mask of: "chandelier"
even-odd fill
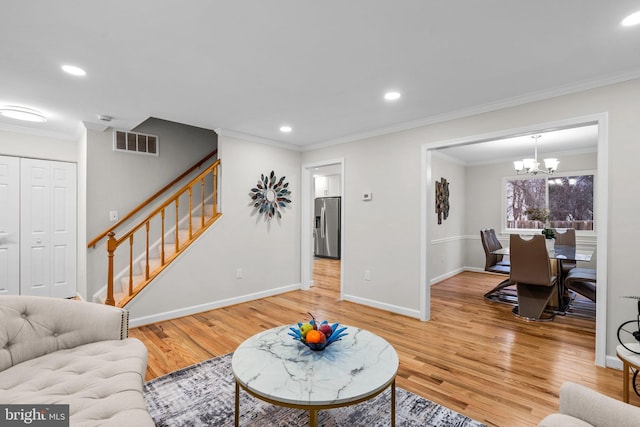
[[[537,147],[538,140],[542,135],[534,135],[530,137],[535,138],[534,153],[534,158],[526,158],[522,160],[514,161],[514,167],[518,175],[519,174],[525,174],[536,175],[540,173],[545,174],[552,174],[557,169],[559,162],[557,158],[550,158],[544,159],[544,169],[539,168],[540,163],[538,162]]]

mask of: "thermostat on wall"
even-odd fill
[[[362,200],[364,201],[368,201],[372,200],[372,193],[370,192],[364,192],[366,193],[362,193]]]

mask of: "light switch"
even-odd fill
[[[118,216],[118,211],[110,211],[109,214],[109,220],[112,222],[118,221],[119,217]]]

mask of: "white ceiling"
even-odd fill
[[[163,0],[113,0],[106,2],[79,0],[3,1],[0,23],[0,105],[21,105],[38,109],[49,116],[48,123],[27,125],[30,132],[68,138],[76,136],[81,123],[104,125],[96,116],[112,115],[111,126],[130,130],[150,116],[302,149],[323,146],[615,82],[640,77],[640,27],[623,28],[618,24],[627,14],[640,10],[640,0],[448,0],[349,1],[253,0],[193,0],[182,2]],[[72,77],[59,70],[62,64],[78,65],[87,71],[85,78]],[[403,97],[392,103],[383,100],[383,94],[391,89],[400,91]],[[0,116],[0,127],[14,129],[25,125]],[[294,129],[287,135],[278,130],[285,123]]]
[[[462,164],[471,165],[511,162],[525,158],[533,158],[536,144],[540,163],[542,159],[556,156],[561,161],[562,155],[571,152],[572,154],[596,152],[598,140],[598,125],[588,125],[579,127],[539,132],[532,134],[514,136],[497,140],[490,140],[477,142],[445,148],[437,151]],[[532,136],[539,135],[537,142]]]

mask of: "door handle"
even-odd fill
[[[320,226],[321,238],[325,238],[326,227],[325,216],[325,208],[324,205],[321,209],[321,222]]]

